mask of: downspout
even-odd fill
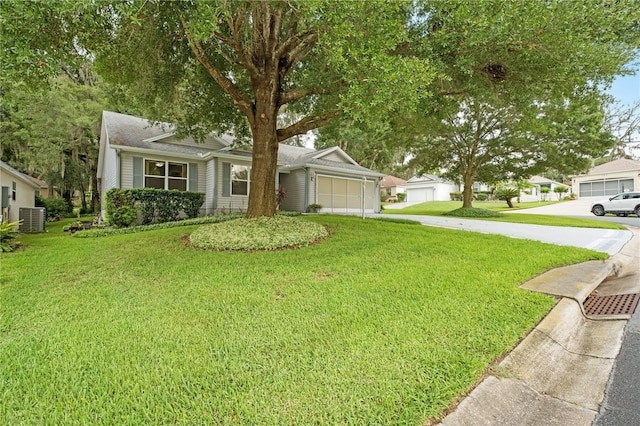
[[[121,186],[121,150],[119,149],[115,149],[116,153],[116,188],[120,188]]]
[[[365,209],[366,203],[365,199],[366,195],[366,184],[367,180],[366,176],[363,176],[362,185],[361,183],[362,191],[362,197],[361,195],[362,203],[362,218],[365,219]]]
[[[309,187],[310,183],[309,176],[309,168],[305,166],[304,170],[305,174],[305,183],[304,198],[304,202],[302,207],[302,211],[306,213],[307,207],[310,203],[309,202]]]

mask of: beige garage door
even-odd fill
[[[318,202],[322,207],[322,212],[345,213],[355,213],[362,212],[363,205],[362,200],[364,184],[364,199],[365,203],[364,207],[366,212],[373,212],[374,204],[374,181],[369,181],[363,182],[362,180],[324,176],[320,175],[317,179],[317,186]]]

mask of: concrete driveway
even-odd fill
[[[633,234],[629,231],[621,230],[548,226],[467,219],[437,216],[383,214],[375,214],[368,217],[381,218],[393,218],[414,220],[424,225],[483,233],[504,235],[509,237],[533,240],[554,244],[585,248],[614,255],[630,240]]]

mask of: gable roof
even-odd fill
[[[318,169],[337,171],[344,171],[357,172],[358,174],[381,178],[383,174],[366,168],[361,166],[340,148],[336,146],[318,151],[308,148],[303,148],[280,144],[278,158],[286,164],[281,168],[284,170],[293,170],[308,167],[312,167]],[[335,161],[335,157],[339,158],[344,161]]]
[[[146,119],[138,117],[108,111],[104,111],[102,126],[110,145],[135,152],[154,152],[170,155],[178,155],[203,159],[208,159],[215,156],[222,157],[251,159],[251,151],[244,150],[240,147],[233,147],[234,138],[230,135],[217,135],[212,133],[206,137],[204,144],[197,144],[193,138],[188,137],[180,141],[175,141],[175,126],[168,123],[159,123],[155,124]],[[284,170],[291,170],[312,166],[319,169],[347,171],[369,176],[382,177],[382,174],[361,166],[340,148],[336,146],[318,151],[313,149],[288,145],[280,143],[278,153],[278,164]],[[103,148],[101,139],[101,153]]]
[[[563,185],[563,184],[556,181],[551,180],[541,176],[535,175],[529,179],[529,183],[536,184],[548,184]]]
[[[406,181],[400,178],[390,175],[388,175],[383,177],[380,183],[381,188],[384,188],[401,186],[405,185]]]
[[[202,144],[197,143],[191,136],[179,141],[179,143],[169,143],[163,141],[173,139],[175,135],[175,126],[168,123],[153,123],[146,119],[129,115],[107,111],[103,111],[103,126],[106,132],[110,145],[126,147],[133,150],[138,149],[160,151],[170,154],[203,155],[215,149],[223,149],[233,144],[233,138],[229,135],[216,135],[211,133]]]
[[[409,179],[406,183],[408,185],[412,184],[427,183],[455,183],[451,181],[432,174],[424,174],[420,176],[415,176]]]
[[[2,169],[6,172],[11,175],[15,178],[32,187],[35,189],[41,189],[41,186],[32,180],[33,178],[27,175],[22,173],[10,166],[5,162],[0,160],[0,169]]]
[[[617,172],[630,171],[636,170],[640,171],[640,161],[636,160],[627,159],[623,159],[625,158],[616,160],[594,167],[589,171],[588,175],[595,174],[601,174]]]

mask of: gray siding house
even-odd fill
[[[205,193],[205,201],[200,214],[212,214],[246,210],[251,183],[251,148],[236,147],[232,136],[210,134],[203,143],[197,143],[190,137],[180,140],[175,137],[174,127],[170,124],[154,124],[143,118],[107,111],[103,111],[98,169],[104,217],[104,195],[110,188],[140,188],[145,187],[194,191]],[[379,212],[379,182],[383,174],[362,167],[337,146],[319,151],[311,149],[280,144],[278,158],[277,187],[282,187],[287,194],[279,209],[305,212],[310,204],[320,204],[322,213],[368,213]]]

